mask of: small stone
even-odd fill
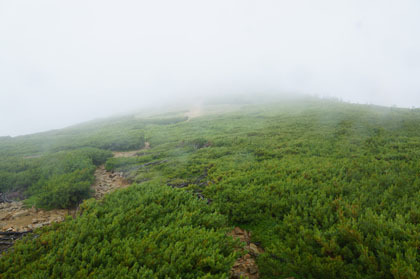
[[[246,236],[244,235],[241,235],[237,236],[241,242],[245,242],[248,243],[249,242]]]
[[[244,278],[243,276],[245,276],[245,273],[243,272],[235,272],[232,274],[232,278],[237,279],[241,279],[241,277],[242,275],[242,278]]]
[[[250,252],[254,254],[255,255],[261,254],[260,253],[260,252],[258,248],[255,244],[251,243],[249,246],[249,248]]]
[[[239,227],[235,227],[234,229],[234,233],[238,235],[243,235],[244,234],[244,230],[243,232]]]
[[[241,263],[239,262],[235,262],[233,266],[233,267],[237,267],[241,265]]]
[[[250,258],[251,259],[247,259],[245,263],[247,266],[252,265],[256,264],[255,263],[255,261],[254,260]]]
[[[8,220],[11,218],[12,218],[12,214],[8,213],[10,214],[5,214],[5,215],[0,217],[0,219],[1,221]]]
[[[19,211],[13,214],[13,218],[17,218],[29,215],[30,214],[26,211]]]
[[[254,274],[258,273],[258,270],[256,266],[254,265],[252,265],[248,267],[248,270],[250,274]]]

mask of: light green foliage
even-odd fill
[[[31,135],[21,136],[0,141],[0,157],[20,156],[25,157],[35,157],[43,155],[46,153],[90,147],[109,150],[127,150],[138,149],[144,146],[144,134],[142,129],[146,126],[146,121],[138,120],[132,117],[123,117],[106,120],[101,120],[93,121],[59,130],[55,130]]]
[[[185,121],[185,118],[174,115],[165,115],[160,117],[141,119],[131,116],[94,121],[60,130],[13,138],[7,137],[0,137],[0,193],[9,193],[28,198],[27,204],[45,208],[61,208],[75,205],[83,199],[89,196],[89,185],[93,180],[94,167],[104,163],[112,154],[107,150],[118,151],[141,149],[145,145],[144,128],[148,126],[161,126]],[[55,196],[63,194],[66,196],[65,201],[47,196],[53,192]],[[80,176],[79,170],[84,170],[85,175]],[[55,201],[45,202],[50,198]],[[61,188],[68,190],[59,190]]]
[[[72,233],[80,237],[96,230],[91,227],[114,215],[111,228],[96,236],[103,244],[91,243],[79,238],[74,239],[69,249],[89,259],[101,254],[98,247],[107,247],[109,236],[126,231],[127,227],[139,228],[138,233],[153,244],[151,250],[142,250],[142,240],[125,238],[117,242],[120,247],[137,247],[142,253],[131,258],[132,250],[120,250],[118,263],[125,260],[134,265],[136,260],[145,258],[151,253],[156,260],[136,266],[136,274],[142,274],[144,278],[188,278],[200,278],[207,273],[187,273],[178,266],[196,267],[198,262],[189,258],[182,263],[168,264],[166,251],[173,251],[165,239],[172,239],[175,246],[187,249],[189,243],[184,236],[192,233],[178,224],[178,217],[165,222],[148,211],[140,214],[133,213],[151,192],[159,203],[168,204],[171,212],[190,216],[169,200],[172,194],[189,196],[205,212],[195,221],[202,222],[211,211],[227,219],[230,225],[238,225],[251,231],[255,242],[260,243],[265,252],[257,258],[261,278],[417,278],[420,274],[420,112],[416,110],[354,105],[330,101],[309,100],[261,106],[245,106],[231,113],[209,115],[184,121],[175,121],[163,124],[144,121],[135,129],[132,120],[121,120],[118,125],[141,131],[153,147],[134,158],[110,158],[105,165],[108,170],[124,171],[127,176],[141,185],[108,196],[103,204],[91,201],[85,203],[87,210],[80,219],[69,221],[58,227],[65,243]],[[42,257],[40,272],[50,272],[58,260],[40,246],[31,246],[20,243],[19,250],[0,260],[10,273],[12,261],[28,264]],[[211,263],[222,267],[213,275],[220,279],[229,269],[229,251],[222,256],[212,257]],[[123,263],[109,273],[136,278]],[[18,173],[31,174],[26,162],[13,161]],[[91,277],[103,275],[108,265],[100,261]],[[80,266],[81,260],[63,266],[68,274],[76,274],[75,266]],[[211,200],[209,205],[194,200],[197,194]],[[6,164],[0,173],[7,181],[10,172]],[[205,253],[220,253],[218,246],[209,246]],[[207,235],[200,232],[199,242],[206,243]],[[216,230],[226,225],[215,222],[212,228]],[[15,180],[24,185],[26,180],[17,176]],[[184,253],[189,257],[196,254],[189,250]],[[163,223],[171,229],[170,233],[162,228]],[[133,196],[132,203],[123,193]],[[229,240],[220,234],[220,242]],[[49,232],[39,238],[56,234]],[[82,225],[82,220],[86,220],[86,229]],[[161,231],[165,238],[158,238]],[[57,250],[57,256],[65,253]],[[22,274],[29,271],[24,267]],[[74,224],[84,228],[79,230]],[[101,211],[108,204],[107,210]]]
[[[48,209],[57,208],[69,208],[74,206],[84,199],[90,196],[90,187],[94,179],[94,173],[96,166],[103,163],[111,156],[111,152],[103,150],[91,148],[81,148],[76,150],[55,152],[34,158],[21,158],[17,157],[7,158],[0,164],[4,167],[0,174],[0,192],[19,192],[29,198],[24,202],[29,206],[34,205],[37,207]]]
[[[42,181],[33,191],[35,192],[29,199],[24,202],[29,205],[34,205],[37,207],[46,209],[63,208],[61,209],[71,208],[79,204],[82,200],[90,197],[91,191],[91,186],[94,180],[93,171],[94,173],[94,168],[84,168],[86,169],[77,170],[73,172],[60,175],[54,175],[50,177],[45,181]]]
[[[3,256],[0,260],[0,278],[206,278],[228,278],[229,270],[237,256],[233,250],[234,244],[232,239],[226,237],[227,219],[185,191],[178,191],[153,183],[148,184],[136,185],[108,196],[101,202],[88,200],[81,205],[82,215],[75,219],[70,218],[66,222],[44,229],[39,238],[29,237],[15,244],[13,253]]]
[[[227,216],[232,224],[244,226],[252,231],[254,241],[261,243],[266,252],[257,258],[262,278],[285,278],[293,276],[297,278],[416,278],[420,273],[420,111],[353,105],[334,102],[309,101],[300,103],[265,106],[248,106],[241,111],[225,115],[216,115],[199,118],[164,129],[154,127],[145,131],[153,148],[142,157],[135,159],[113,159],[109,168],[128,172],[138,182],[159,177],[162,182],[172,186],[183,186],[188,191],[198,192],[212,200],[211,206]],[[145,162],[163,162],[144,167]],[[196,148],[196,142],[205,143]]]

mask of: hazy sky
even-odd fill
[[[0,0],[0,135],[17,135],[61,127],[86,120],[158,104],[197,100],[204,96],[220,95],[245,92],[249,94],[293,92],[332,96],[355,102],[420,108],[420,0],[275,0],[271,1],[259,0],[197,0],[137,1],[75,0],[70,1],[44,0]]]

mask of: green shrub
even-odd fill
[[[207,278],[228,278],[230,269],[236,257],[233,240],[226,236],[227,228],[227,219],[188,193],[155,184],[135,185],[109,195],[101,203],[90,199],[81,205],[82,215],[76,219],[68,219],[63,223],[43,228],[38,239],[31,236],[17,242],[12,250],[0,258],[0,278]]]
[[[73,172],[60,175],[55,175],[51,177],[38,189],[36,194],[31,197],[26,203],[34,205],[39,208],[49,209],[60,208],[64,209],[67,208],[71,208],[78,205],[83,200],[90,197],[92,191],[91,186],[94,181],[93,173],[94,169],[89,169],[77,170]]]

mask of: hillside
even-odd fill
[[[0,258],[0,278],[235,278],[230,269],[241,259],[248,257],[257,261],[259,278],[417,278],[420,273],[420,110],[349,104],[330,100],[306,99],[254,105],[205,106],[199,109],[147,116],[135,115],[90,122],[60,130],[13,138],[0,138],[0,192],[8,199],[22,199],[24,205],[45,210],[58,209],[77,210],[77,214],[57,223],[37,229],[19,241]],[[121,175],[133,185],[95,198],[93,186],[98,170]],[[251,239],[247,243],[241,243],[230,236],[234,228]],[[130,156],[114,156],[125,151],[133,151]],[[258,252],[250,250],[251,243]]]

